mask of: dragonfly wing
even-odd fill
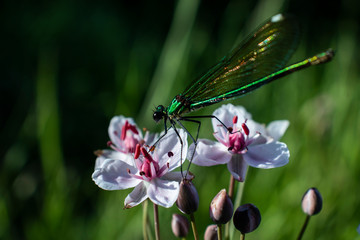
[[[226,99],[235,97],[255,89],[250,87],[246,89],[246,86],[250,86],[258,80],[266,76],[283,68],[292,55],[297,46],[299,37],[299,26],[296,20],[291,16],[286,16],[278,14],[267,21],[252,33],[246,40],[241,43],[218,63],[213,67],[202,77],[192,84],[181,94],[190,102],[194,109]]]

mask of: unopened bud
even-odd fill
[[[217,224],[224,224],[228,222],[231,218],[233,213],[233,206],[232,202],[225,189],[223,189],[215,196],[210,205],[210,216],[213,221]]]
[[[307,190],[302,199],[302,208],[305,214],[309,215],[310,216],[317,214],[321,211],[322,207],[322,198],[320,192],[315,188],[311,188]]]
[[[186,214],[190,214],[194,212],[198,209],[199,201],[199,197],[196,189],[194,185],[193,185],[191,181],[185,179],[183,180],[182,180],[180,184],[180,188],[178,198],[176,202],[176,204],[180,211]]]
[[[234,214],[233,221],[235,228],[239,230],[242,234],[248,233],[254,231],[259,225],[261,221],[261,217],[259,209],[254,205],[252,204],[244,204],[237,208]]]
[[[217,225],[215,224],[211,224],[213,225],[209,225],[206,229],[204,236],[204,240],[218,240],[217,227]]]
[[[189,224],[188,220],[185,216],[178,214],[173,214],[171,224],[172,230],[175,236],[179,238],[184,238],[187,236],[189,229]]]

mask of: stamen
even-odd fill
[[[144,147],[141,147],[140,151],[141,149],[141,152],[146,159],[151,159],[152,161],[152,158],[149,154]]]
[[[242,128],[244,131],[245,135],[247,135],[248,137],[249,133],[249,129],[246,124],[247,123],[242,123]]]
[[[233,124],[236,124],[238,120],[238,116],[236,114],[233,118]]]
[[[140,145],[138,144],[137,143],[134,155],[134,159],[138,159],[138,158],[140,154]]]
[[[135,125],[128,124],[128,129],[130,130],[135,134],[139,134],[135,126]]]
[[[129,168],[125,169],[127,170],[128,174],[131,174],[131,172]]]
[[[107,144],[108,147],[111,147],[113,145],[112,141],[108,141]]]
[[[173,152],[169,151],[171,152],[168,152],[168,156],[169,158],[174,156]]]
[[[125,140],[126,136],[126,133],[128,129],[128,125],[129,125],[128,121],[126,121],[122,128],[121,135],[121,140]]]

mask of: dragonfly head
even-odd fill
[[[153,118],[155,122],[159,122],[159,121],[167,116],[167,113],[165,107],[162,105],[158,105],[160,106],[157,106],[153,114]]]

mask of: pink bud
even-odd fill
[[[185,216],[178,214],[173,214],[171,224],[172,230],[175,236],[179,238],[184,238],[187,236],[189,229],[189,224],[188,220]]]
[[[210,216],[213,221],[217,224],[223,224],[227,223],[231,219],[233,212],[233,206],[232,202],[225,189],[223,189],[215,196],[210,205]]]
[[[318,214],[321,211],[322,207],[322,198],[320,192],[315,188],[311,188],[307,190],[302,199],[302,208],[304,212],[305,213],[310,216]]]

